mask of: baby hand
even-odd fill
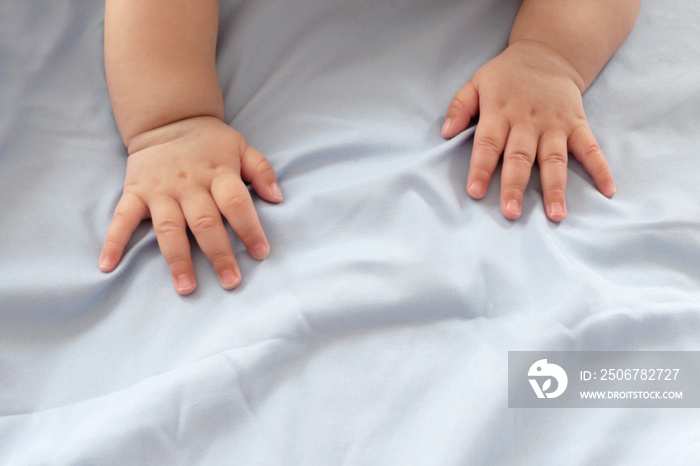
[[[580,75],[566,59],[543,44],[532,41],[520,41],[512,44],[501,54],[481,67],[463,88],[458,91],[448,108],[442,132],[443,137],[451,138],[466,128],[471,118],[481,113],[476,130],[467,183],[467,191],[472,198],[479,199],[484,196],[499,159],[503,153],[500,201],[502,214],[509,219],[516,219],[521,215],[523,194],[528,182],[533,164],[538,160],[546,214],[551,221],[562,221],[566,215],[565,189],[566,185],[568,152],[572,152],[592,177],[598,190],[606,196],[612,197],[616,189],[606,161],[588,125],[583,108],[581,94],[585,85]]]
[[[136,228],[143,219],[151,217],[160,249],[169,267],[174,287],[178,293],[185,295],[195,290],[196,284],[186,228],[188,225],[202,250],[212,263],[222,286],[227,289],[235,288],[239,284],[241,276],[221,214],[225,217],[252,257],[261,260],[269,254],[269,245],[259,221],[249,192],[244,181],[250,182],[257,193],[265,200],[276,203],[283,200],[273,168],[263,155],[248,145],[242,135],[223,122],[213,117],[197,117],[176,122],[153,130],[136,137],[130,145],[123,193],[114,213],[113,219],[108,229],[99,264],[101,271],[108,272],[113,270],[121,259],[125,246]]]

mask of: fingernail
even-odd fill
[[[468,191],[471,196],[481,198],[479,197],[483,197],[485,193],[484,190],[483,184],[479,181],[473,181],[469,186]]]
[[[450,136],[453,129],[453,127],[454,123],[452,119],[447,119],[444,123],[444,124],[441,131],[442,136],[446,138]]]
[[[521,212],[520,206],[518,202],[516,200],[512,199],[507,202],[506,209],[509,213],[515,216],[519,216]]]
[[[194,280],[187,274],[183,274],[178,277],[176,283],[176,291],[181,294],[186,294],[194,290],[195,286]]]
[[[277,183],[273,183],[271,187],[271,194],[274,199],[280,202],[283,198],[279,185]]]
[[[221,282],[222,286],[226,289],[230,289],[234,288],[238,285],[240,281],[240,277],[235,274],[233,270],[225,270],[221,275]]]
[[[550,217],[554,219],[561,219],[565,216],[564,211],[563,205],[559,202],[555,202],[550,205]]]
[[[605,195],[608,197],[612,197],[616,192],[616,187],[614,183],[615,182],[608,182],[610,183],[606,184],[605,191]]]
[[[103,256],[105,257],[101,257],[99,263],[98,267],[103,271],[110,271],[113,267],[113,262],[111,258],[107,256]]]
[[[253,252],[253,257],[256,259],[261,260],[267,257],[269,253],[269,246],[264,244],[261,244],[254,247]]]

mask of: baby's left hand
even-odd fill
[[[502,214],[511,220],[521,216],[523,195],[535,160],[539,163],[545,210],[549,219],[557,222],[564,219],[567,211],[565,197],[568,151],[572,152],[592,177],[598,190],[609,198],[617,191],[606,161],[588,125],[583,108],[581,95],[585,85],[580,75],[565,58],[545,45],[534,41],[520,41],[512,44],[501,54],[481,67],[463,88],[459,90],[448,107],[442,137],[451,138],[466,128],[470,120],[479,113],[467,183],[467,191],[472,198],[479,199],[484,196],[502,153],[504,158],[502,171],[500,201]]]

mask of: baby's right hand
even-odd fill
[[[124,189],[107,232],[99,263],[100,270],[111,272],[120,261],[126,245],[136,228],[143,219],[151,217],[160,249],[169,267],[175,290],[182,295],[190,294],[197,287],[186,228],[188,225],[202,250],[212,263],[222,286],[229,290],[240,284],[241,274],[221,214],[225,217],[252,257],[262,260],[269,254],[269,245],[261,226],[245,181],[249,182],[260,197],[272,203],[280,202],[282,197],[273,168],[263,155],[248,145],[243,136],[223,122],[213,117],[197,117],[176,122],[144,133],[133,139],[130,144]]]

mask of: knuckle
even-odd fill
[[[216,267],[220,265],[222,266],[232,262],[233,255],[230,251],[222,250],[223,251],[218,251],[211,254],[208,257],[211,263]]]
[[[554,185],[552,186],[548,186],[546,189],[546,193],[548,197],[556,199],[563,199],[565,196],[565,188],[562,186],[558,185]]]
[[[244,210],[248,205],[249,201],[249,197],[245,194],[241,193],[236,193],[227,195],[223,199],[223,204],[226,208],[231,210],[236,211]]]
[[[510,163],[514,162],[528,167],[533,164],[534,158],[532,154],[528,151],[524,149],[520,148],[516,148],[508,152],[507,152],[505,156],[507,161]]]
[[[269,161],[264,158],[258,162],[253,171],[260,176],[267,177],[276,177],[275,172],[272,166]]]
[[[593,158],[602,155],[601,148],[597,142],[590,142],[582,149],[582,156],[585,158]]]
[[[105,239],[103,248],[105,248],[113,251],[117,251],[117,250],[121,251],[124,247],[123,241],[120,241],[118,237],[112,234],[108,234]]]
[[[264,236],[258,228],[254,225],[250,225],[240,228],[236,233],[243,244],[247,246],[255,244],[261,241]]]
[[[568,154],[561,152],[558,151],[554,152],[550,152],[543,155],[541,159],[541,163],[561,166],[565,167],[568,162]]]
[[[462,113],[466,111],[466,109],[465,105],[458,96],[455,96],[452,100],[448,106],[448,110],[447,108],[448,113]]]
[[[190,227],[193,231],[202,232],[208,232],[214,230],[218,227],[221,222],[220,216],[213,215],[208,213],[203,213],[198,215],[189,222]]]
[[[470,174],[474,181],[479,181],[483,183],[487,183],[491,178],[492,174],[493,173],[486,168],[482,166],[476,165],[470,168]]]
[[[592,168],[591,173],[591,175],[595,178],[597,178],[610,175],[609,174],[609,168],[606,162],[604,160],[599,164],[598,164]]]
[[[524,189],[518,185],[512,184],[507,184],[502,187],[502,193],[501,197],[504,199],[514,199],[522,202],[524,195]]]
[[[502,179],[501,188],[501,193],[502,197],[511,198],[522,199],[527,185],[522,184],[521,180],[513,179],[508,178],[510,177],[506,177]]]
[[[180,223],[172,219],[162,219],[154,225],[154,230],[157,236],[168,236],[174,233],[178,233],[182,231],[183,227]]]
[[[487,134],[483,135],[474,141],[475,148],[480,151],[485,152],[489,152],[500,155],[502,151],[502,146],[501,142],[495,137],[491,135]]]
[[[117,224],[122,224],[127,223],[130,221],[130,217],[131,217],[126,211],[121,209],[117,209],[114,213],[113,218],[113,222]]]
[[[180,276],[180,272],[186,271],[192,269],[190,258],[182,254],[174,254],[169,257],[165,257],[166,262],[171,272]]]

